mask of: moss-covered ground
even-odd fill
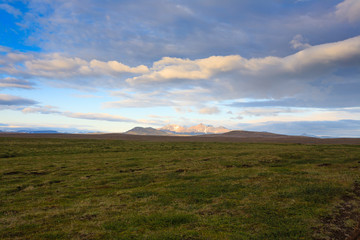
[[[239,143],[141,142],[102,140],[40,139],[0,138],[0,239],[311,239],[314,235],[314,229],[322,224],[321,219],[329,215],[345,195],[349,194],[355,182],[360,180],[360,145],[322,145]],[[326,233],[316,233],[319,238],[326,237]],[[349,220],[350,227],[358,223]]]

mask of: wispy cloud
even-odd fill
[[[199,109],[198,113],[199,112],[201,114],[210,114],[208,115],[216,114],[220,113],[220,110],[216,107],[206,107]]]
[[[299,34],[297,34],[290,42],[290,43],[292,47],[292,48],[297,49],[302,49],[300,50],[305,49],[311,47],[311,46],[303,36]]]
[[[0,105],[11,106],[23,106],[34,105],[39,103],[33,100],[20,97],[6,94],[0,94]]]
[[[23,109],[22,112],[25,113],[31,113],[52,114],[57,114],[68,117],[73,118],[83,119],[90,120],[109,121],[112,122],[138,122],[135,120],[131,119],[121,116],[117,115],[113,115],[105,113],[80,113],[65,111],[61,111],[56,108],[57,107],[49,106],[43,106],[41,107],[28,107]]]
[[[3,88],[16,88],[29,89],[33,89],[33,83],[27,80],[14,78],[9,77],[5,77],[7,78],[0,79],[0,89]]]
[[[300,109],[282,108],[266,108],[260,107],[262,108],[247,108],[243,111],[239,112],[240,116],[251,116],[255,117],[272,116],[278,116],[279,114],[298,113],[304,112],[305,111]]]
[[[112,96],[120,98],[121,100],[109,102],[106,102],[102,105],[106,108],[136,107],[137,108],[147,108],[163,106],[180,107],[178,106],[202,105],[200,104],[206,102],[217,99],[211,94],[211,90],[199,87],[195,87],[191,89],[167,89],[161,86],[161,90],[156,89],[154,90],[150,87],[143,88],[141,86],[138,88],[129,89],[125,89],[122,91],[112,91],[111,94]],[[180,88],[183,86],[178,86]]]
[[[22,112],[25,113],[33,113],[50,114],[62,114],[62,112],[57,110],[57,108],[56,107],[47,105],[48,106],[34,107],[27,107],[22,109]]]
[[[100,120],[104,121],[121,122],[136,122],[138,121],[127,118],[121,116],[108,114],[104,113],[79,113],[67,112],[63,112],[62,115],[73,118],[85,119],[90,120]]]
[[[0,8],[1,10],[5,10],[8,13],[16,17],[20,16],[22,14],[21,11],[8,4],[4,3],[2,4],[0,4]]]

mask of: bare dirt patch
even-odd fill
[[[330,239],[349,240],[356,240],[360,239],[360,182],[355,182],[353,190],[343,197],[341,202],[336,206],[332,214],[321,219],[322,225],[318,227],[314,228],[315,232],[314,237],[315,240],[326,240]]]

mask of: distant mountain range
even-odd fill
[[[145,128],[141,127],[136,127],[126,132],[125,133],[125,134],[138,135],[145,135],[162,136],[167,136],[172,134],[166,132],[149,127]]]
[[[157,129],[151,128],[136,127],[124,133],[126,134],[139,135],[159,135],[164,136],[169,135],[167,136],[176,135],[194,135],[215,134],[220,134],[225,133],[230,131],[232,131],[224,127],[214,127],[210,125],[205,125],[201,123],[197,125],[189,127],[179,126],[180,125],[170,124],[165,126]]]
[[[15,132],[20,133],[48,133],[52,134],[56,133],[60,133],[60,132],[53,130],[19,130]]]
[[[3,128],[1,130],[0,128],[0,132],[15,133],[19,133],[38,134],[51,134],[70,133],[74,134],[79,133],[77,134],[95,133],[94,131],[86,131],[75,129],[70,128],[66,129],[65,128],[59,129],[48,129],[30,128],[13,128],[9,129]]]

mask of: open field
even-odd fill
[[[131,135],[119,133],[95,134],[66,134],[58,133],[54,134],[44,133],[33,134],[23,133],[12,133],[4,132],[0,133],[0,137],[42,138],[81,139],[115,140],[138,141],[165,142],[216,142],[261,143],[290,143],[313,144],[353,144],[360,145],[360,138],[327,138],[323,139],[319,138],[297,136],[277,135],[271,135],[263,134],[259,132],[233,131],[234,134],[221,134],[190,136],[162,136],[140,135]]]
[[[190,142],[131,141],[97,139],[66,139],[48,135],[53,138],[38,138],[46,135],[40,135],[36,138],[0,137],[0,239],[313,239],[343,239],[354,231],[359,221],[360,207],[360,145],[320,145],[285,143],[257,143],[196,141]]]

